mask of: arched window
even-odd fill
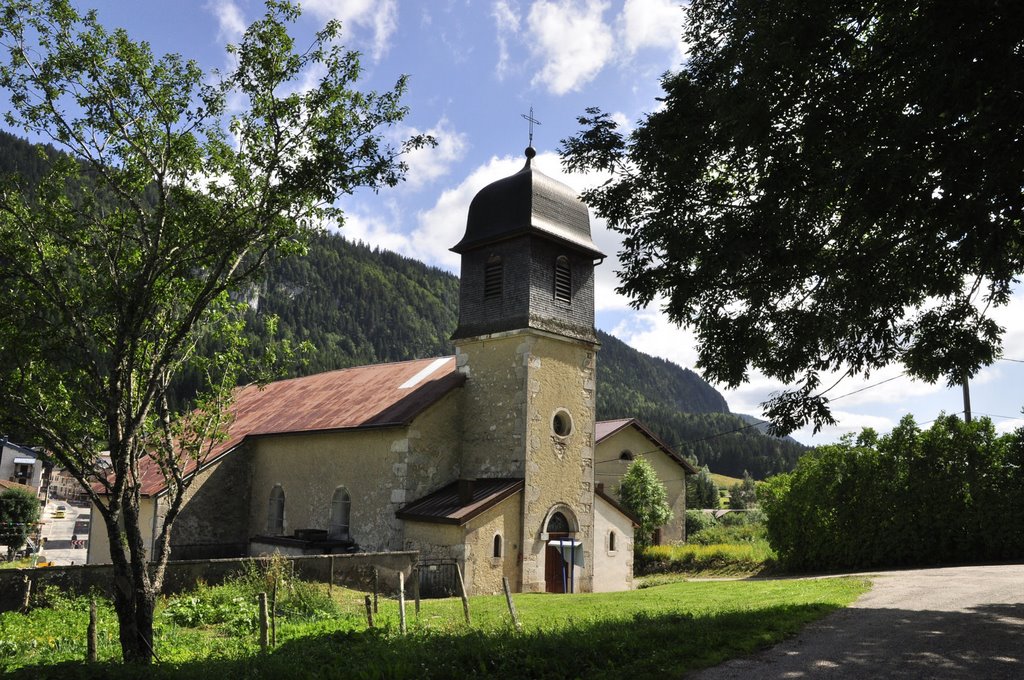
[[[335,490],[332,500],[329,534],[331,538],[348,539],[350,536],[350,522],[351,500],[350,495],[345,487],[341,486]]]
[[[556,300],[561,300],[567,302],[571,302],[572,290],[572,280],[571,267],[568,258],[565,256],[556,257],[554,275],[554,296]]]
[[[623,461],[634,461],[634,454],[630,450],[626,449],[620,453],[619,459]]]
[[[500,534],[495,534],[493,541],[493,548],[492,557],[497,558],[502,557],[502,539]]]
[[[616,552],[616,535],[614,531],[609,532],[608,544],[608,548],[609,552]]]
[[[284,531],[284,518],[285,496],[282,486],[279,484],[273,487],[269,498],[267,528],[268,533],[273,534],[282,534]]]
[[[569,533],[571,530],[568,520],[562,512],[554,512],[551,516],[548,522],[546,531],[549,533]]]
[[[484,274],[484,299],[494,299],[502,297],[503,289],[503,264],[502,259],[498,256],[491,256],[486,263]]]

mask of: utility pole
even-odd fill
[[[969,381],[966,370],[962,375],[962,385],[964,409],[964,422],[968,424],[972,422],[970,396]]]

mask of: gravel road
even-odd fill
[[[873,588],[850,607],[837,612],[804,629],[797,637],[749,657],[734,660],[689,676],[695,680],[821,678],[830,680],[862,678],[981,679],[1024,679],[1024,564],[883,572],[872,573]]]

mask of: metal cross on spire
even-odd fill
[[[534,131],[534,124],[539,125],[542,123],[540,121],[535,119],[533,114],[534,112],[532,105],[531,106],[528,114],[521,114],[521,116],[529,122],[529,146],[532,147],[532,143]]]

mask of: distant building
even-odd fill
[[[46,466],[40,453],[28,447],[14,443],[3,437],[0,441],[0,480],[11,482],[32,488],[35,493],[39,494],[41,490],[45,491],[43,484],[44,469]]]
[[[462,256],[459,323],[454,335],[456,356],[360,367],[239,389],[233,407],[235,416],[227,436],[202,467],[185,469],[197,477],[170,534],[175,559],[273,553],[300,554],[369,551],[418,550],[424,562],[436,566],[458,564],[471,594],[500,593],[504,576],[516,591],[577,592],[630,589],[635,518],[595,481],[595,468],[618,474],[620,449],[650,456],[675,486],[675,508],[686,509],[680,481],[691,469],[636,421],[622,421],[604,429],[616,465],[595,464],[595,448],[600,446],[595,420],[597,339],[594,327],[594,266],[605,257],[592,242],[587,209],[567,187],[532,168],[532,148],[521,171],[481,189],[470,206],[465,237],[452,249]],[[166,484],[156,465],[142,465],[142,526],[157,529],[166,510]],[[102,521],[92,521],[89,562],[109,561],[109,548]]]

